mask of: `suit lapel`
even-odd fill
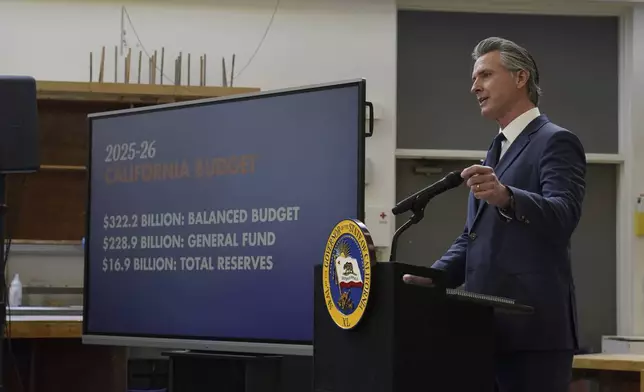
[[[500,179],[505,172],[521,153],[530,142],[531,135],[540,129],[545,124],[550,120],[546,116],[542,114],[532,121],[528,125],[514,141],[506,152],[500,159],[495,169],[496,176]],[[470,196],[474,201],[474,205],[476,210],[476,214],[471,226],[473,228],[482,212],[489,203],[474,198],[473,193],[470,192]],[[483,161],[483,165],[487,165],[487,161]]]
[[[529,135],[524,132],[522,132],[517,138],[510,146],[509,148],[499,161],[495,169],[496,176],[500,179],[505,172],[525,148],[528,144],[530,140]]]

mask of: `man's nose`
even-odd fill
[[[471,87],[471,93],[476,94],[476,93],[481,91],[481,89],[477,81],[474,81]]]

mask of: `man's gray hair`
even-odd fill
[[[472,57],[475,61],[480,57],[490,52],[499,51],[501,56],[501,60],[505,68],[512,72],[523,70],[529,74],[529,78],[527,84],[527,89],[530,99],[535,106],[537,106],[542,92],[539,83],[538,69],[536,63],[527,50],[514,42],[500,37],[489,37],[479,42],[474,49],[472,53]]]

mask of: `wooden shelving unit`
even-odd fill
[[[79,244],[85,232],[85,210],[86,206],[88,141],[87,114],[93,113],[166,103],[235,95],[257,92],[258,88],[240,87],[228,88],[224,87],[81,82],[37,81],[40,132],[41,166],[39,172],[26,174],[12,174],[7,176],[7,209],[6,219],[7,235],[12,238],[14,244],[55,244],[68,245]]]
[[[233,88],[210,86],[195,86],[148,84],[135,84],[92,82],[73,82],[39,81],[37,85],[39,100],[94,102],[110,102],[156,104],[224,96],[255,92],[260,89],[255,88],[237,87]]]

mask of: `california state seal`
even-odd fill
[[[335,324],[344,329],[352,329],[357,325],[364,315],[367,305],[371,288],[372,276],[372,268],[376,261],[374,247],[371,236],[366,227],[362,222],[352,219],[340,221],[334,228],[328,238],[324,254],[322,278],[324,297],[328,312]]]

